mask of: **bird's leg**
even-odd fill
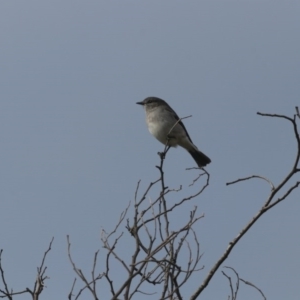
[[[165,147],[165,150],[162,152],[158,152],[158,156],[159,155],[161,159],[165,159],[165,157],[171,146],[168,145],[168,140]]]
[[[171,147],[172,146],[166,145],[166,148],[164,152],[164,155],[166,155],[169,150]]]

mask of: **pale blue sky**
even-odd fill
[[[180,116],[194,115],[185,124],[195,144],[213,160],[207,169],[211,175],[211,184],[202,196],[186,207],[187,211],[197,203],[199,213],[205,213],[205,217],[197,226],[204,255],[201,264],[205,265],[204,271],[193,278],[185,297],[200,283],[213,263],[224,251],[228,243],[252,217],[268,195],[269,185],[258,180],[227,187],[225,182],[253,174],[260,174],[278,183],[292,166],[296,149],[291,126],[283,120],[263,118],[256,115],[257,111],[292,115],[299,102],[300,88],[300,1],[56,1],[29,1],[0,1],[0,103],[1,177],[0,248],[4,248],[3,261],[8,282],[15,291],[32,285],[43,254],[54,235],[53,249],[47,258],[49,280],[41,299],[66,299],[75,275],[67,258],[66,234],[70,234],[75,260],[83,270],[90,272],[93,254],[98,248],[104,256],[99,237],[101,228],[112,229],[121,212],[133,198],[137,182],[142,179],[141,188],[157,178],[158,152],[163,148],[148,132],[141,107],[135,104],[148,96],[157,96],[166,100]],[[268,299],[299,299],[300,207],[298,190],[286,201],[266,214],[239,243],[225,264],[234,267],[243,278],[253,282],[264,291]],[[165,166],[166,179],[170,188],[190,182],[192,175],[184,169],[195,165],[191,157],[182,149],[173,149],[168,154]],[[226,279],[218,272],[201,299],[227,299],[229,289]],[[241,300],[260,299],[256,291],[247,286],[241,289]],[[109,299],[107,288],[101,291],[102,299]],[[103,260],[99,259],[99,272],[103,271]],[[83,299],[90,299],[88,293]]]

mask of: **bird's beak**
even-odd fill
[[[143,105],[144,105],[144,102],[142,101],[140,102],[136,102],[136,104]]]

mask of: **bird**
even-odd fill
[[[166,152],[172,147],[177,147],[178,145],[187,150],[191,156],[192,156],[199,168],[204,167],[211,162],[211,159],[198,149],[192,141],[183,123],[180,119],[176,113],[170,106],[167,102],[157,97],[147,97],[142,101],[135,103],[141,105],[144,107],[146,114],[146,121],[148,128],[149,132],[159,141],[163,144],[167,146]]]

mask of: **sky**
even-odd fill
[[[66,234],[70,236],[74,261],[84,271],[90,273],[94,252],[100,249],[98,271],[103,272],[105,253],[100,238],[101,229],[108,231],[113,229],[121,213],[134,198],[137,182],[141,179],[140,194],[159,176],[156,166],[159,162],[158,152],[164,147],[150,135],[146,127],[144,111],[135,103],[149,96],[157,96],[167,101],[180,117],[191,115],[184,123],[193,141],[213,162],[205,169],[211,174],[210,184],[203,194],[177,212],[178,219],[189,215],[189,210],[197,204],[199,214],[205,214],[195,228],[199,235],[204,269],[191,279],[183,294],[186,300],[198,286],[229,243],[251,219],[260,208],[270,193],[269,185],[257,179],[226,187],[226,182],[255,174],[267,177],[277,185],[292,167],[296,153],[296,144],[291,125],[285,120],[257,116],[257,112],[293,115],[300,96],[300,1],[294,1],[72,1],[14,1],[0,1],[0,137],[1,141],[0,184],[0,247],[3,251],[2,262],[8,284],[15,291],[33,286],[37,268],[53,236],[54,241],[46,262],[49,279],[41,299],[66,299],[75,276],[67,256]],[[239,242],[223,265],[234,267],[243,279],[253,282],[262,290],[268,299],[299,299],[300,207],[299,190],[295,190],[288,199],[264,215]],[[165,177],[169,187],[187,186],[197,174],[184,170],[196,164],[184,149],[170,149],[165,162]],[[222,267],[199,299],[226,299],[230,292],[227,280],[221,273]],[[260,299],[260,295],[250,287],[241,285],[240,299]],[[130,256],[130,238],[124,227],[124,255]],[[104,283],[100,293],[103,299],[110,299],[109,291]],[[138,299],[156,299],[141,295]],[[88,293],[82,299],[92,299]]]

